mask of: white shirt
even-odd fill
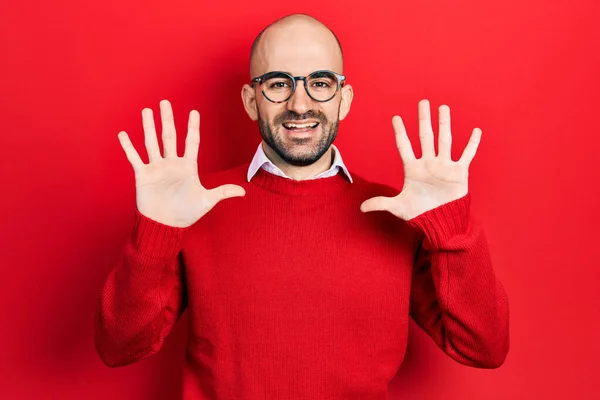
[[[261,142],[250,164],[247,175],[248,183],[255,174],[261,168],[268,172],[285,178],[293,179],[289,177],[279,168],[270,161],[264,152]],[[341,168],[352,184],[352,178],[346,167],[336,146],[332,144],[331,146],[334,154],[334,159],[331,166],[328,170],[308,179],[315,179],[329,177],[336,175]]]

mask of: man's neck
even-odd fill
[[[328,170],[332,166],[334,155],[331,145],[325,154],[313,164],[305,166],[295,166],[288,163],[281,159],[278,154],[274,151],[264,142],[262,144],[263,150],[268,159],[289,177],[295,180],[304,180],[309,179],[319,174]]]

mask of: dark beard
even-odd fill
[[[336,138],[339,124],[339,113],[340,109],[338,107],[338,115],[335,121],[329,122],[325,116],[321,113],[316,113],[311,110],[304,114],[300,115],[292,111],[286,110],[274,119],[274,126],[285,130],[281,124],[285,121],[313,118],[318,120],[323,134],[313,151],[308,154],[300,155],[294,155],[286,147],[281,138],[274,135],[270,125],[266,121],[262,119],[258,111],[258,118],[259,128],[262,138],[276,153],[282,160],[291,165],[298,166],[307,166],[312,164],[319,160],[327,151]],[[300,143],[311,139],[297,139],[296,141]]]

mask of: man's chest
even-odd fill
[[[410,239],[365,227],[351,227],[344,223],[330,224],[328,229],[309,224],[274,224],[265,219],[254,223],[253,232],[243,234],[232,226],[221,226],[210,231],[200,232],[184,252],[189,308],[197,322],[208,329],[219,329],[214,325],[225,324],[232,330],[246,333],[263,331],[268,326],[277,331],[279,326],[285,326],[287,330],[300,334],[307,329],[327,329],[325,325],[332,324],[350,329],[397,330],[407,320],[413,255],[413,248]]]

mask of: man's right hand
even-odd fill
[[[245,191],[241,186],[230,184],[223,185],[209,190],[203,187],[199,179],[197,160],[200,140],[199,131],[199,113],[195,110],[190,111],[184,157],[178,157],[176,147],[176,135],[173,114],[170,102],[164,99],[160,103],[162,126],[162,139],[164,151],[164,158],[160,153],[152,110],[148,108],[142,109],[142,115],[145,143],[149,158],[149,164],[144,164],[125,131],[119,132],[118,137],[127,157],[134,169],[136,184],[136,197],[137,207],[141,214],[155,221],[174,227],[188,227],[196,222],[222,200],[245,195]]]

